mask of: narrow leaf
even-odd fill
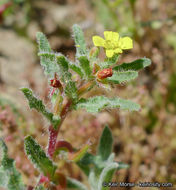
[[[59,72],[59,69],[55,58],[55,54],[53,53],[51,49],[48,41],[44,34],[40,32],[38,32],[36,36],[37,37],[37,41],[39,46],[39,54],[38,54],[40,57],[40,62],[41,64],[44,68],[44,72],[46,76],[53,78],[55,73]]]
[[[70,63],[69,65],[70,69],[71,69],[79,75],[80,75],[81,79],[82,78],[84,74],[83,73],[80,67],[73,63]]]
[[[116,84],[120,84],[120,83],[129,81],[135,79],[138,75],[139,74],[135,71],[118,72],[116,72],[114,71],[112,77],[108,77],[106,80],[109,82],[115,83]]]
[[[129,168],[129,165],[121,162],[118,162],[119,167],[118,165],[118,170],[122,169],[126,169]]]
[[[98,186],[97,188],[98,184],[99,178],[99,171],[98,173],[95,167],[91,169],[89,175],[88,180],[91,187],[91,190],[97,189],[95,190],[97,190]]]
[[[151,60],[147,58],[140,58],[142,59],[138,59],[132,62],[128,63],[124,63],[114,67],[113,70],[118,71],[131,71],[129,70],[137,71],[142,69],[150,65],[151,64]]]
[[[97,96],[87,99],[83,99],[83,98],[77,103],[76,108],[77,109],[81,109],[79,108],[86,109],[88,113],[89,112],[90,112],[94,113],[99,112],[104,109],[107,108],[119,108],[125,110],[133,111],[137,111],[141,108],[140,107],[139,105],[135,103],[130,101],[131,100],[126,100],[119,98],[110,98],[103,96]]]
[[[85,78],[89,79],[91,75],[92,72],[90,68],[90,64],[89,61],[86,56],[82,56],[78,58],[80,59],[79,60],[80,66],[85,76]]]
[[[43,33],[39,32],[37,32],[36,37],[39,44],[39,50],[42,52],[51,52],[52,51],[50,47],[49,43],[46,37]]]
[[[57,58],[57,62],[59,66],[60,70],[59,76],[60,76],[62,81],[65,85],[65,86],[64,90],[66,95],[73,100],[76,101],[78,97],[77,94],[77,90],[76,85],[74,81],[72,81],[72,76],[70,72],[68,71],[69,67],[69,63],[67,59],[62,55],[60,55],[55,58]]]
[[[24,190],[26,189],[25,186],[22,181],[21,175],[16,169],[14,160],[10,158],[8,158],[7,151],[8,151],[7,147],[2,139],[0,139],[0,151],[2,154],[2,158],[0,160],[0,187],[2,187],[9,190]]]
[[[65,94],[71,99],[76,102],[78,98],[76,85],[74,81],[69,81],[66,86],[65,89]]]
[[[48,177],[52,179],[53,176],[57,167],[53,164],[53,163],[46,155],[44,151],[40,146],[31,136],[27,136],[24,141],[25,149],[25,151],[28,157],[36,167],[37,169],[43,173],[43,175]]]
[[[68,189],[83,190],[88,190],[88,189],[85,185],[78,181],[74,179],[67,177],[67,187]]]
[[[73,152],[69,153],[68,159],[72,161],[77,162],[81,160],[82,157],[83,159],[83,157],[86,153],[90,147],[90,145],[89,144],[85,144],[81,149],[75,152]]]
[[[103,184],[104,182],[109,183],[107,182],[112,181],[112,178],[115,171],[118,167],[118,164],[116,163],[111,163],[103,169],[101,174],[99,178],[98,186],[98,190],[107,190],[111,188],[109,187],[104,187]]]
[[[88,54],[87,53],[86,45],[83,32],[81,29],[79,25],[75,24],[74,26],[73,24],[73,36],[75,41],[76,49],[76,56],[79,56],[77,57],[84,55]]]
[[[37,110],[39,112],[43,114],[52,124],[54,128],[57,128],[58,124],[59,126],[60,120],[59,116],[55,116],[45,108],[45,106],[40,99],[37,99],[33,94],[32,90],[31,90],[27,88],[22,88],[21,90],[24,94],[27,99],[28,99],[29,105],[31,109],[33,108]]]
[[[101,158],[103,161],[108,159],[109,155],[111,154],[112,150],[113,139],[111,131],[108,126],[106,126],[103,131],[102,133],[98,147],[98,149],[97,154],[101,156]]]

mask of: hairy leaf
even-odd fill
[[[71,69],[79,75],[80,75],[81,79],[82,78],[84,74],[83,73],[81,69],[78,65],[75,64],[70,62],[69,66],[70,68]]]
[[[79,56],[79,61],[81,68],[84,73],[84,74],[87,79],[90,78],[92,72],[90,68],[90,64],[89,61],[86,56],[81,56],[80,58]]]
[[[87,52],[86,45],[83,32],[81,29],[79,25],[75,24],[74,26],[73,24],[73,36],[75,41],[76,49],[76,56],[79,56],[77,57],[82,56],[87,54]]]
[[[131,71],[119,72],[115,72],[114,70],[112,77],[108,77],[106,80],[109,82],[115,83],[116,84],[120,84],[120,83],[129,81],[135,79],[138,75],[139,74],[135,71]]]
[[[44,115],[52,124],[54,128],[57,128],[58,124],[59,126],[60,120],[59,116],[54,116],[53,113],[49,112],[45,107],[45,106],[40,99],[37,99],[33,94],[32,90],[31,90],[27,88],[23,88],[21,89],[25,96],[28,100],[30,108],[32,109],[32,108],[36,109],[36,110]]]
[[[22,181],[21,174],[16,170],[15,163],[13,159],[8,158],[7,151],[8,151],[7,147],[3,141],[4,140],[0,139],[0,152],[2,153],[2,157],[0,163],[0,187],[3,187],[9,190],[24,190],[26,189],[25,186]]]
[[[85,76],[85,78],[89,79],[91,75],[92,72],[90,68],[90,64],[89,61],[86,56],[82,56],[78,58],[80,59],[79,60],[80,66]]]
[[[98,147],[98,149],[97,154],[100,155],[100,156],[103,161],[108,159],[109,155],[111,154],[112,150],[113,139],[111,131],[108,126],[106,126],[103,131],[102,133]]]
[[[90,170],[90,171],[88,180],[91,187],[91,190],[97,189],[95,190],[97,190],[98,183],[99,177],[98,172],[97,172],[95,167]]]
[[[113,65],[117,63],[119,56],[120,55],[116,54],[111,58],[106,58],[108,59],[103,62],[100,62],[99,65],[102,69],[107,68],[108,68]]]
[[[85,185],[78,181],[74,179],[67,177],[67,187],[68,189],[83,190],[88,190],[88,189]]]
[[[101,174],[99,178],[98,186],[98,190],[107,190],[111,187],[106,186],[108,187],[104,187],[103,184],[104,182],[108,183],[108,182],[112,181],[112,178],[115,171],[118,167],[118,164],[116,163],[111,163],[108,165],[103,169]]]
[[[95,156],[87,152],[80,161],[76,162],[76,163],[85,174],[86,175],[88,176],[90,172],[90,167],[89,166],[90,164],[94,164],[94,158]]]
[[[38,31],[36,35],[37,39],[37,40],[39,44],[39,50],[42,52],[52,52],[50,45],[46,37],[43,33],[39,32]]]
[[[68,61],[63,55],[60,55],[55,58],[57,58],[57,62],[59,66],[60,70],[60,75],[61,79],[66,86],[64,90],[65,90],[66,95],[73,100],[77,100],[78,96],[77,95],[77,90],[76,85],[74,81],[72,81],[72,76],[70,72],[68,70],[69,66],[69,62]]]
[[[53,176],[57,167],[53,164],[53,163],[46,155],[44,151],[40,146],[31,136],[27,136],[24,141],[25,149],[25,151],[28,157],[36,167],[37,169],[43,173],[43,175],[48,177],[52,179]]]
[[[151,60],[147,58],[140,58],[142,59],[138,59],[134,61],[129,63],[125,63],[118,65],[113,68],[113,70],[118,71],[132,71],[130,70],[136,71],[140,70],[150,65],[151,64]]]
[[[59,72],[59,68],[56,61],[55,56],[55,55],[52,51],[51,49],[48,41],[44,34],[40,32],[38,32],[36,36],[37,37],[37,41],[39,46],[39,51],[38,55],[40,56],[40,62],[41,64],[44,68],[44,73],[49,77],[53,78],[55,73]]]
[[[118,170],[122,169],[126,169],[129,168],[129,165],[121,162],[118,162],[119,167],[118,165]]]
[[[106,108],[119,108],[125,110],[133,111],[137,111],[141,108],[140,107],[139,105],[135,103],[130,101],[131,100],[126,100],[119,98],[110,98],[103,96],[97,96],[87,99],[83,99],[83,98],[77,103],[76,108],[77,109],[78,109],[82,108],[87,110],[87,112],[90,112],[95,113],[100,111]]]
[[[113,153],[111,153],[109,157],[105,160],[103,161],[100,155],[96,155],[94,159],[94,162],[98,169],[99,168],[101,170],[111,163],[115,162],[114,161],[115,154]]]

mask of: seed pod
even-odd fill
[[[55,79],[51,79],[50,82],[51,82],[50,85],[55,88],[60,88],[62,86],[59,80]]]
[[[51,86],[55,88],[59,88],[63,86],[62,85],[58,79],[57,78],[57,74],[55,73],[54,79],[51,79],[50,82],[51,82],[50,85]]]
[[[108,77],[111,77],[113,74],[112,68],[108,68],[98,71],[97,75],[98,79],[104,79]]]

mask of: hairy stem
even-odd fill
[[[62,110],[60,116],[61,114],[61,121],[57,129],[54,129],[52,125],[49,126],[49,135],[48,146],[47,153],[50,158],[52,158],[53,154],[55,150],[56,143],[58,134],[61,126],[63,122],[66,117],[67,113],[70,111],[70,107],[72,103],[72,102],[73,101],[69,100],[63,105]]]

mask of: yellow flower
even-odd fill
[[[133,43],[131,38],[129,37],[123,37],[121,38],[118,33],[110,31],[105,31],[104,34],[105,40],[102,38],[98,36],[93,36],[93,42],[95,46],[101,46],[105,48],[106,50],[106,56],[110,58],[111,57],[115,54],[122,53],[124,49],[129,49],[133,48]]]

